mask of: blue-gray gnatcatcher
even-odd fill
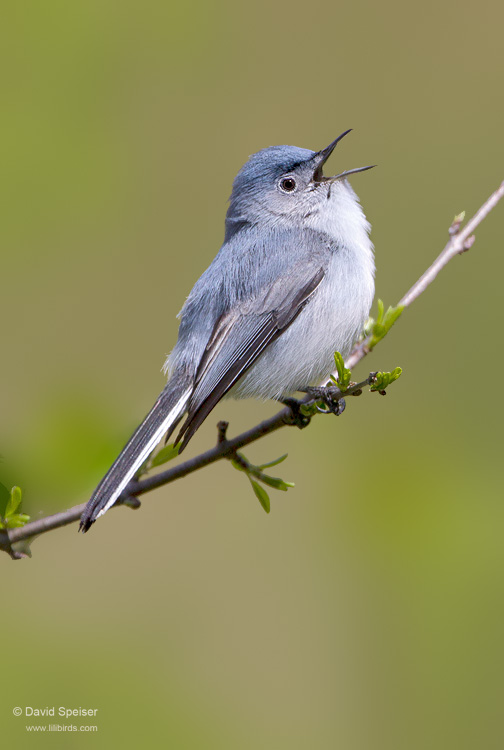
[[[185,418],[177,438],[182,450],[209,413],[224,396],[281,399],[317,383],[332,370],[335,350],[346,356],[360,333],[368,316],[374,293],[374,258],[368,223],[346,176],[372,167],[355,168],[331,177],[324,176],[321,169],[346,131],[320,152],[289,146],[269,147],[251,156],[235,178],[226,219],[224,244],[210,266],[197,281],[183,306],[177,342],[164,367],[169,376],[167,386],[95,491],[82,514],[80,528],[87,531],[93,522],[110,508],[164,435],[170,436],[185,414]]]

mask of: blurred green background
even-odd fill
[[[242,474],[218,464],[146,497],[139,512],[112,511],[83,538],[72,525],[33,542],[33,558],[14,564],[3,555],[2,738],[17,747],[54,747],[54,735],[29,737],[12,707],[97,707],[97,720],[67,722],[98,725],[98,734],[64,734],[63,746],[205,748],[340,748],[344,750],[503,747],[504,573],[500,373],[504,206],[499,206],[480,228],[472,252],[454,260],[355,374],[401,366],[405,372],[385,399],[371,394],[352,401],[341,419],[317,418],[308,431],[284,430],[250,447],[245,455],[259,463],[289,452],[278,472],[297,486],[286,494],[271,492],[272,512],[266,517]],[[177,336],[177,313],[194,281],[212,259],[222,240],[226,202],[234,175],[250,153],[279,142],[319,149],[348,127],[355,129],[330,160],[335,171],[377,162],[379,168],[352,179],[373,227],[377,264],[377,295],[393,305],[441,250],[455,212],[473,213],[504,177],[502,137],[504,130],[502,36],[504,7],[494,2],[373,2],[139,3],[50,1],[7,4],[0,33],[3,86],[0,149],[2,374],[0,387],[2,483],[24,489],[24,510],[35,517],[84,501],[164,384],[160,369]],[[231,435],[276,412],[273,404],[225,402],[218,407],[188,448],[188,457],[215,443],[217,419],[229,418]]]

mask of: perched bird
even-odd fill
[[[335,350],[346,356],[365,325],[374,295],[374,259],[369,225],[347,177],[372,167],[352,169],[331,177],[323,176],[323,166],[339,142],[348,130],[319,152],[291,146],[272,146],[252,155],[236,176],[226,217],[224,242],[212,263],[196,282],[181,311],[178,340],[165,365],[169,381],[152,408],[94,492],[81,517],[80,529],[87,531],[93,522],[109,509],[165,434],[168,438],[185,415],[176,440],[182,450],[210,412],[224,396],[281,400],[298,391],[307,392],[333,369]]]

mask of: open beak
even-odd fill
[[[349,129],[340,135],[325,148],[318,152],[313,158],[316,166],[312,179],[312,181],[316,183],[325,182],[333,182],[352,174],[365,171],[370,169],[377,165],[373,165],[347,170],[337,175],[328,177],[324,176],[322,170],[325,163],[329,158],[336,146],[352,129]]]

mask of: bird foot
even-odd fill
[[[346,403],[339,388],[335,386],[326,386],[324,387],[311,387],[306,389],[306,392],[315,402],[320,401],[324,404],[325,408],[316,407],[320,413],[331,413],[337,416],[341,415],[345,409]]]
[[[291,419],[290,424],[297,426],[300,430],[309,425],[311,417],[303,413],[302,407],[307,405],[303,403],[303,402],[289,396],[281,401],[291,410]]]

